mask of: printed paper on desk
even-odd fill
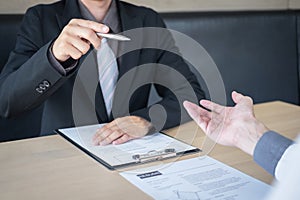
[[[157,133],[138,139],[132,140],[126,143],[118,145],[94,146],[92,143],[92,138],[98,128],[104,125],[101,125],[95,125],[79,127],[72,128],[62,129],[57,130],[58,133],[63,136],[95,159],[103,164],[110,169],[114,169],[124,167],[130,165],[137,164],[140,162],[132,157],[133,155],[140,154],[146,154],[154,150],[159,152],[159,151],[167,149],[174,149],[177,155],[181,155],[181,154],[198,152],[201,151],[197,148],[180,141],[176,139],[161,133]]]
[[[132,171],[128,171],[120,173],[126,179],[140,189],[155,199],[160,200],[231,200],[260,200],[267,194],[271,187],[268,185],[245,174],[218,161],[207,156],[205,156],[176,162],[144,169],[140,169]]]

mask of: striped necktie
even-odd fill
[[[109,45],[106,39],[104,37],[102,40],[100,49],[97,52],[97,58],[99,74],[99,79],[102,92],[105,103],[107,113],[109,117],[110,117],[112,109],[113,98],[116,85],[118,77],[118,66],[117,64],[115,55]]]

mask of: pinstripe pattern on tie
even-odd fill
[[[97,52],[97,58],[99,74],[99,80],[105,104],[108,116],[110,116],[112,108],[113,99],[114,93],[115,90],[118,77],[118,67],[115,56],[106,39],[104,37],[102,40],[100,49]]]

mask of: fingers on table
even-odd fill
[[[96,133],[93,138],[93,143],[96,145],[105,145],[113,143],[115,140],[116,142],[113,144],[117,143],[116,144],[124,143],[121,141],[128,141],[127,138],[128,137],[121,137],[128,134],[121,128],[119,123],[115,120],[103,126],[102,128],[98,129]],[[118,141],[116,141],[117,139]],[[118,140],[119,139],[121,140]]]

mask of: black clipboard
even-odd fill
[[[63,130],[65,129],[59,129],[55,130],[55,132],[64,138],[75,146],[95,160],[103,165],[110,170],[114,170],[129,167],[131,166],[143,164],[151,162],[164,160],[184,155],[196,153],[201,152],[200,148],[194,147],[183,142],[162,132],[158,133],[161,134],[165,137],[167,137],[179,143],[192,147],[191,149],[183,151],[177,152],[175,148],[168,148],[156,150],[152,150],[147,152],[143,152],[137,153],[132,154],[132,160],[129,162],[124,163],[120,164],[115,164],[113,165],[106,160],[97,155],[90,150],[86,147],[77,143],[74,139],[70,138]]]

